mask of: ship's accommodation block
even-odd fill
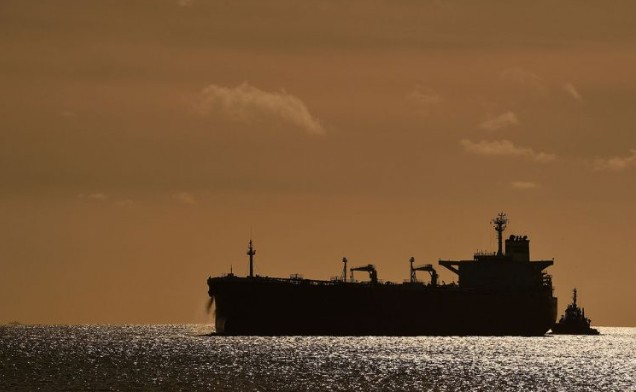
[[[506,246],[505,253],[501,254],[495,253],[476,253],[473,260],[462,260],[458,261],[440,260],[439,264],[458,274],[460,288],[486,289],[490,288],[520,290],[535,290],[547,285],[550,277],[541,271],[553,264],[553,260],[530,261],[529,252],[529,239],[525,236],[516,236],[512,235],[505,242]]]

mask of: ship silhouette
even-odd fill
[[[568,305],[564,314],[560,319],[551,329],[553,334],[591,335],[598,335],[599,333],[598,329],[591,328],[591,320],[585,316],[585,310],[577,306],[577,291],[575,287],[573,290],[572,303]]]
[[[253,275],[253,263],[256,252],[251,239],[248,246],[249,274],[246,278],[232,274],[208,278],[209,295],[215,303],[215,325],[217,334],[238,335],[374,335],[397,336],[430,335],[503,335],[536,336],[545,334],[556,322],[557,300],[554,296],[551,276],[543,271],[553,264],[553,260],[530,261],[528,236],[511,235],[505,241],[505,250],[503,244],[503,234],[508,222],[506,215],[501,213],[491,221],[497,233],[498,251],[490,253],[478,252],[469,260],[439,260],[438,264],[457,274],[458,283],[439,284],[437,272],[431,263],[416,267],[414,258],[410,259],[410,279],[403,283],[381,282],[373,263],[347,269],[348,260],[344,257],[341,275],[328,281],[306,279],[296,274],[287,279]],[[368,272],[369,281],[355,282],[353,272]],[[428,282],[421,282],[416,275],[417,270],[428,272]]]

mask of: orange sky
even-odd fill
[[[595,325],[635,326],[636,271],[636,132],[636,3],[629,1],[535,1],[531,2],[469,1],[254,1],[3,1],[0,9],[0,323],[16,320],[31,323],[141,323],[206,321],[207,275],[247,272],[246,246],[251,228],[257,249],[256,273],[283,277],[293,273],[323,280],[340,273],[342,255],[353,265],[375,263],[381,279],[401,281],[408,277],[408,258],[414,255],[419,263],[471,257],[473,251],[497,248],[489,220],[502,209],[512,219],[507,233],[528,234],[533,259],[556,259],[552,272],[561,313],[574,286]],[[441,280],[452,281],[453,275],[440,267]]]

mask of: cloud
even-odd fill
[[[406,98],[409,101],[419,105],[425,109],[432,106],[439,104],[442,100],[441,96],[432,89],[428,88],[424,89],[420,86],[416,86],[415,90],[408,94]]]
[[[82,193],[77,196],[81,199],[86,199],[90,200],[103,201],[107,200],[111,197],[110,196],[106,194],[98,192],[87,194]]]
[[[539,152],[535,152],[533,149],[525,147],[518,147],[508,140],[488,141],[484,140],[477,142],[473,142],[467,139],[460,140],[460,144],[464,149],[467,152],[479,155],[490,156],[507,156],[527,158],[539,162],[544,163],[552,161],[557,157],[553,154]]]
[[[631,168],[636,167],[636,149],[630,149],[630,155],[621,157],[601,158],[596,159],[593,163],[595,170],[604,171],[622,171]]]
[[[570,83],[567,83],[563,85],[563,89],[573,98],[579,101],[583,100],[580,94],[574,85]]]
[[[191,194],[187,192],[177,192],[172,195],[172,199],[178,202],[191,205],[196,204],[196,200],[194,196]]]
[[[520,190],[528,190],[535,189],[539,187],[539,184],[529,181],[512,181],[510,184],[512,188]]]
[[[91,193],[87,194],[83,193],[76,195],[79,199],[95,201],[96,202],[108,202],[113,204],[119,207],[131,207],[135,204],[133,200],[129,199],[121,199],[113,200],[112,196],[107,194],[99,192],[94,192],[96,193]]]
[[[120,207],[131,207],[134,205],[134,201],[129,199],[124,199],[120,200],[117,200],[114,204]]]
[[[479,124],[479,128],[484,129],[489,131],[493,131],[512,126],[518,125],[519,121],[515,113],[509,111],[496,117],[483,122],[484,123]]]
[[[316,118],[312,116],[305,104],[298,98],[284,91],[278,92],[267,92],[245,83],[233,88],[230,88],[212,84],[208,86],[202,91],[198,109],[201,114],[205,115],[211,112],[218,112],[228,116],[233,120],[248,123],[266,120],[282,121],[306,132],[313,134],[325,134],[324,129]]]
[[[195,0],[177,0],[176,2],[178,6],[183,7],[189,7],[193,5],[194,1]]]
[[[514,67],[503,70],[500,74],[500,78],[501,80],[516,84],[524,87],[544,94],[547,93],[548,89],[543,79],[536,74],[519,67]]]

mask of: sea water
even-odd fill
[[[149,325],[141,326],[0,326],[0,390],[7,391],[472,391],[636,391],[636,328],[600,328],[601,336],[483,337],[232,337],[209,335],[212,327],[205,325]]]

